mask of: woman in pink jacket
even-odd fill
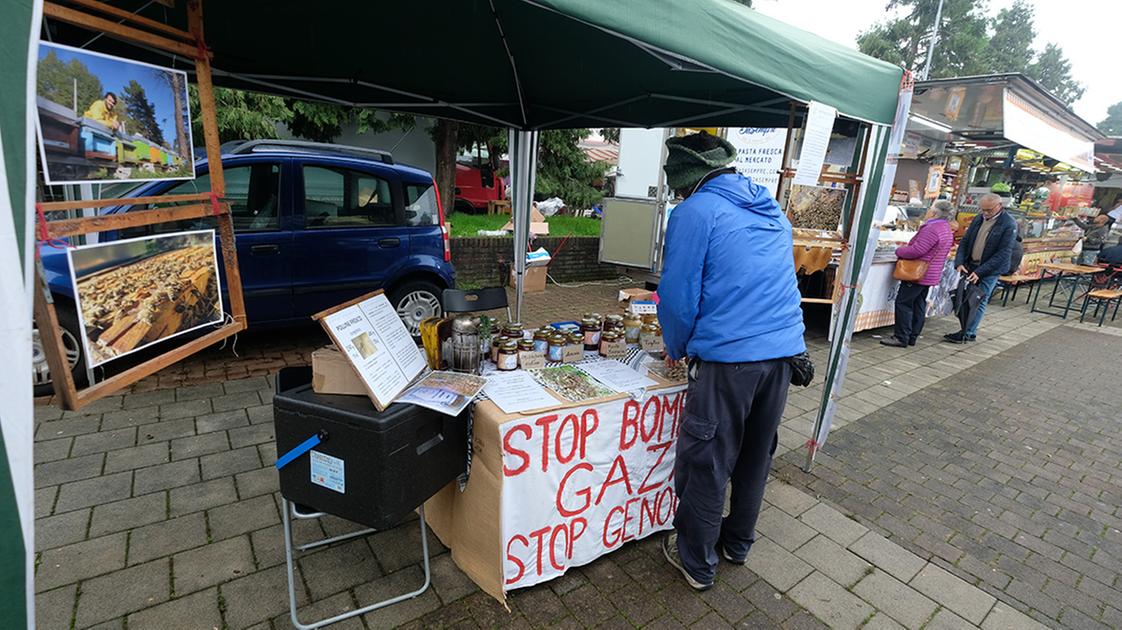
[[[909,260],[921,259],[928,263],[926,274],[917,282],[901,282],[895,299],[895,321],[893,337],[881,340],[882,345],[897,347],[914,346],[925,323],[927,297],[930,287],[939,285],[945,261],[954,243],[953,232],[949,222],[954,219],[957,213],[950,201],[940,200],[933,203],[926,215],[925,220],[918,232],[907,245],[897,248],[897,258]]]

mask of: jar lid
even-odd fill
[[[599,320],[591,317],[586,317],[581,320],[582,326],[599,326]]]
[[[534,350],[534,342],[530,340],[525,340],[525,339],[518,342],[518,348],[521,350]]]
[[[620,338],[620,334],[615,331],[607,331],[603,333],[602,338],[603,341],[616,341]]]
[[[579,343],[583,344],[584,336],[580,333],[574,332],[569,335],[569,339],[571,343]]]
[[[622,315],[614,314],[610,314],[606,316],[605,320],[609,322],[622,322],[624,318]]]
[[[550,342],[563,344],[567,342],[568,336],[569,335],[559,332],[550,335]]]
[[[503,350],[516,351],[518,347],[518,343],[512,340],[507,340],[502,343],[501,348]]]
[[[538,339],[543,338],[547,338],[553,335],[553,331],[547,328],[543,328],[535,331],[533,336]]]
[[[523,330],[523,324],[519,322],[507,322],[503,327],[504,330],[521,331]]]

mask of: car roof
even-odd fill
[[[390,170],[398,174],[401,179],[409,182],[430,183],[434,180],[432,174],[424,169],[401,163],[388,164],[378,160],[324,152],[311,153],[302,151],[270,150],[271,151],[240,154],[226,153],[222,155],[223,162],[256,161],[266,157],[327,162],[342,166],[365,167],[373,167]],[[195,161],[196,168],[207,167],[208,163],[207,157]]]

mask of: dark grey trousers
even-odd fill
[[[675,490],[679,499],[674,525],[678,535],[678,549],[684,566],[694,578],[704,583],[713,582],[718,561],[716,546],[719,540],[734,558],[745,558],[755,538],[754,530],[763,498],[766,480],[777,444],[777,431],[785,405],[792,369],[785,359],[729,364],[691,361],[686,407],[677,444],[675,471]],[[731,480],[732,489],[730,514],[722,518],[727,486]]]

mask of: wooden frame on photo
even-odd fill
[[[77,389],[67,361],[55,306],[40,268],[35,275],[34,314],[56,395],[64,409],[75,410],[124,388],[245,329],[246,316],[230,209],[224,198],[225,189],[215,108],[209,53],[205,53],[201,0],[188,0],[189,32],[131,13],[96,0],[71,0],[80,10],[49,2],[44,2],[43,17],[76,25],[107,36],[159,49],[194,59],[212,193],[41,203],[41,212],[124,205],[184,203],[188,205],[139,210],[121,214],[44,222],[45,239],[60,239],[64,237],[213,216],[216,216],[229,301],[230,322],[206,334],[81,390]]]

